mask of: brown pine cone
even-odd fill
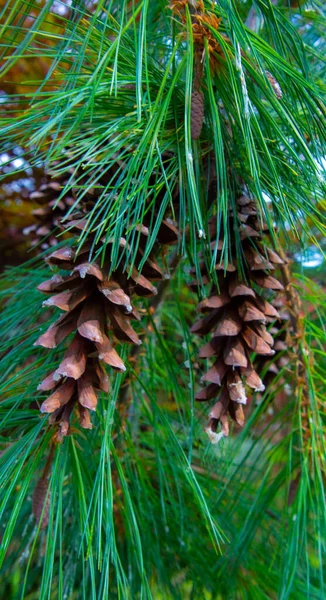
[[[213,359],[214,363],[201,380],[210,384],[197,393],[196,400],[204,401],[219,397],[210,414],[210,420],[206,429],[211,440],[215,443],[224,435],[229,435],[228,415],[241,427],[244,423],[244,414],[243,407],[247,402],[246,387],[258,391],[264,391],[264,384],[255,369],[256,360],[252,357],[270,357],[275,354],[273,337],[266,326],[281,317],[275,307],[264,298],[264,290],[283,290],[283,284],[270,273],[285,261],[265,243],[255,204],[248,196],[241,196],[238,200],[238,212],[237,217],[241,247],[245,259],[244,276],[240,279],[235,263],[229,262],[225,275],[221,252],[224,241],[218,241],[216,264],[219,287],[213,286],[210,296],[201,302],[198,308],[200,312],[208,313],[205,317],[194,324],[190,331],[199,335],[212,334],[211,340],[200,349],[200,357]],[[211,221],[210,230],[213,249],[216,245],[214,238],[216,231],[215,225]],[[209,280],[205,264],[201,264],[201,272],[204,282]],[[231,241],[232,256],[235,256],[235,241]],[[220,433],[216,433],[220,422],[222,428]],[[230,232],[235,231],[231,223]]]
[[[204,97],[202,91],[198,89],[194,89],[191,96],[191,138],[194,140],[198,139],[200,136],[204,120]]]
[[[40,528],[42,529],[46,527],[48,523],[49,519],[50,499],[50,493],[48,492],[49,486],[49,482],[47,477],[41,477],[37,482],[33,492],[32,505],[32,511],[37,523],[38,524],[42,517]]]
[[[113,346],[112,338],[125,342],[140,344],[140,339],[130,323],[130,319],[140,319],[131,301],[131,293],[143,296],[155,294],[156,290],[150,281],[133,269],[129,279],[121,269],[108,277],[109,267],[108,261],[102,268],[97,262],[88,262],[88,248],[76,256],[75,250],[71,248],[59,248],[46,259],[49,264],[71,272],[68,276],[55,275],[49,280],[42,283],[38,290],[52,295],[42,304],[46,307],[55,306],[65,312],[34,344],[50,348],[57,347],[69,334],[76,332],[58,368],[46,377],[39,387],[39,391],[51,391],[51,395],[42,403],[41,412],[52,413],[52,422],[59,423],[60,431],[59,438],[68,434],[70,415],[74,405],[78,405],[81,427],[90,428],[89,410],[95,410],[99,391],[109,392],[109,381],[102,365],[107,364],[120,371],[125,370],[125,365]],[[125,240],[121,240],[122,247]]]
[[[62,247],[55,250],[46,260],[49,265],[70,273],[67,275],[55,274],[51,279],[42,283],[37,289],[51,296],[42,304],[47,307],[54,306],[65,312],[34,344],[49,348],[56,348],[68,335],[75,333],[57,369],[48,375],[38,387],[39,391],[50,391],[50,395],[41,405],[41,412],[51,413],[51,422],[60,425],[56,440],[60,441],[69,431],[71,414],[75,404],[78,408],[80,425],[84,428],[91,428],[89,411],[96,409],[98,395],[101,390],[105,392],[109,392],[109,380],[103,367],[104,363],[119,371],[125,371],[125,365],[114,347],[116,341],[137,344],[142,343],[131,324],[131,319],[140,320],[139,314],[132,303],[131,296],[147,297],[158,293],[150,281],[159,281],[166,277],[156,260],[154,250],[145,258],[141,274],[136,268],[130,269],[123,259],[118,268],[110,275],[110,260],[108,251],[103,264],[96,260],[91,262],[89,256],[92,239],[83,245],[78,255],[74,247]],[[179,234],[173,223],[166,219],[162,223],[158,231],[157,238],[159,243],[176,243]],[[83,232],[86,224],[87,213],[82,210],[72,216],[67,223],[70,232]],[[143,259],[149,229],[144,225],[137,228],[139,239],[138,262]],[[126,239],[120,238],[121,252],[126,246]]]

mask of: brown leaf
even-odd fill
[[[286,367],[289,363],[289,358],[285,356],[283,356],[277,359],[279,360],[277,361],[280,368],[282,368]]]
[[[220,418],[220,422],[222,427],[221,431],[225,437],[228,437],[229,433],[229,424],[227,414],[222,414]]]
[[[248,219],[249,219],[249,215],[244,214],[240,213],[238,213],[238,219],[239,219],[241,223],[247,223]]]
[[[281,340],[277,340],[275,343],[274,347],[275,351],[284,351],[288,349],[288,348],[287,344],[283,341]]]
[[[251,200],[245,206],[241,206],[241,213],[242,215],[251,216],[257,216],[257,209],[255,204],[256,203]]]
[[[205,285],[209,283],[210,281],[209,277],[207,275],[203,275],[201,279],[201,281],[199,284],[198,280],[194,279],[189,283],[189,287],[191,290],[196,292],[199,286],[200,287],[202,286],[200,285]]]
[[[52,230],[44,225],[40,227],[36,230],[37,235],[44,237],[50,234]]]
[[[75,398],[73,399],[72,399],[65,405],[60,417],[59,424],[59,429],[57,435],[57,442],[61,442],[62,441],[64,437],[68,435],[70,431],[70,416],[74,406],[75,402]]]
[[[43,282],[39,285],[37,287],[38,290],[44,292],[51,292],[55,289],[57,285],[64,282],[64,278],[61,275],[55,274],[52,278]]]
[[[142,243],[145,244],[146,244],[147,239],[149,236],[149,229],[143,224],[137,223],[135,226],[135,230],[141,234],[142,238]]]
[[[279,101],[283,96],[283,93],[280,85],[276,78],[268,71],[265,71],[266,76],[269,82],[270,83],[276,97]]]
[[[269,248],[266,248],[270,261],[275,264],[284,264],[285,262],[279,255],[277,252]]]
[[[248,196],[245,195],[241,195],[237,200],[238,203],[241,207],[249,205],[252,201],[251,200]]]
[[[236,266],[229,262],[225,267],[225,264],[220,262],[221,263],[216,264],[215,266],[215,270],[219,271],[234,272],[236,271]]]
[[[218,242],[216,239],[211,242],[210,243],[210,247],[212,251],[215,251],[217,246],[218,253],[220,256],[220,252],[223,248],[224,244],[223,240],[219,239]],[[215,237],[215,235],[217,235],[216,223],[214,223],[214,234],[211,227],[209,227],[209,231],[210,237]]]
[[[280,292],[278,292],[272,302],[273,307],[279,308],[280,309],[284,308],[285,304],[285,301],[284,294]]]
[[[154,281],[160,281],[166,278],[162,271],[157,262],[149,258],[147,258],[142,268],[142,273],[144,277]],[[141,250],[139,250],[139,255],[142,256],[143,254]]]
[[[234,409],[235,416],[235,420],[239,426],[243,427],[245,420],[245,418],[242,405],[238,403],[235,403],[235,411]]]
[[[75,219],[67,222],[66,224],[65,222],[65,227],[70,230],[71,229],[76,229],[79,231],[84,231],[84,230],[87,225],[87,219],[79,218],[80,219]]]

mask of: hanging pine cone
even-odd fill
[[[95,260],[90,262],[89,255],[93,240],[89,235],[87,241],[78,253],[74,246],[57,248],[46,260],[49,265],[70,273],[67,275],[55,274],[51,279],[42,283],[38,288],[41,292],[52,295],[42,304],[47,307],[54,306],[65,312],[34,344],[48,348],[56,348],[70,333],[74,335],[57,369],[48,375],[38,387],[39,391],[50,391],[50,395],[41,405],[42,412],[51,414],[50,422],[58,424],[59,428],[56,440],[60,441],[69,431],[71,413],[76,405],[78,409],[80,425],[84,428],[92,428],[89,412],[96,409],[98,395],[101,390],[105,392],[109,392],[109,381],[103,365],[106,364],[119,371],[125,371],[125,365],[114,347],[116,341],[140,345],[141,341],[130,323],[131,319],[140,320],[139,314],[132,303],[131,296],[147,297],[158,293],[150,281],[159,281],[166,277],[155,258],[155,248],[144,262],[141,275],[136,268],[129,269],[125,261],[121,261],[118,268],[110,275],[110,261],[108,251],[104,263]],[[72,215],[65,225],[71,233],[76,231],[79,235],[83,233],[87,223],[88,210],[93,207],[97,194],[91,190],[80,204],[80,210]],[[158,231],[157,238],[158,245],[175,243],[178,239],[178,232],[175,226],[169,219],[164,219]],[[139,237],[139,244],[136,265],[143,259],[149,232],[147,225],[135,226]],[[120,247],[122,252],[127,243],[125,239],[120,238]]]
[[[204,97],[202,91],[197,89],[194,89],[191,96],[191,138],[194,140],[198,139],[200,136],[204,120]]]
[[[276,252],[267,246],[254,202],[248,196],[242,196],[237,200],[238,212],[239,236],[242,252],[245,259],[244,275],[241,280],[238,274],[236,264],[230,261],[224,274],[224,263],[220,260],[224,240],[219,239],[216,263],[219,287],[213,286],[209,297],[199,303],[198,310],[209,314],[192,326],[191,331],[199,335],[212,334],[211,340],[200,349],[200,358],[210,358],[215,361],[202,379],[208,386],[198,392],[196,398],[199,402],[219,398],[210,411],[210,419],[206,430],[212,442],[216,443],[222,436],[227,436],[229,431],[228,415],[241,427],[244,423],[244,414],[243,407],[247,402],[246,386],[256,391],[263,391],[264,385],[254,366],[252,355],[270,357],[274,355],[273,338],[266,326],[279,318],[279,313],[273,305],[263,297],[263,290],[283,290],[283,284],[269,273],[284,262]],[[213,249],[216,245],[216,226],[211,221],[210,234]],[[201,266],[201,271],[204,282],[209,280],[204,262]],[[235,256],[235,243],[231,241],[231,255]],[[221,432],[216,434],[219,422],[221,425]],[[231,223],[230,231],[235,231]]]
[[[40,528],[43,529],[47,526],[49,519],[50,501],[49,486],[49,482],[47,478],[41,477],[37,482],[33,492],[32,505],[32,511],[37,523],[38,524],[42,517]]]
[[[204,120],[204,96],[201,89],[203,76],[203,65],[202,61],[204,50],[202,44],[195,44],[194,61],[194,75],[193,88],[191,98],[191,138],[194,140],[198,139],[200,136]]]

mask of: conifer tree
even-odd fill
[[[10,600],[63,598],[184,599],[300,599],[325,597],[323,562],[325,547],[325,454],[323,397],[326,378],[323,281],[325,126],[322,45],[325,17],[322,4],[224,0],[91,1],[17,0],[1,5],[2,40],[0,65],[2,104],[1,197],[23,187],[19,243],[24,245],[25,263],[5,258],[8,266],[1,277],[1,428],[0,485],[2,590]]]

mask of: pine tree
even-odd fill
[[[1,196],[20,190],[22,174],[30,198],[21,197],[21,229],[26,239],[26,263],[7,269],[1,277],[1,402],[0,509],[2,517],[0,560],[2,566],[1,589],[8,598],[122,598],[303,599],[324,597],[325,457],[323,397],[325,379],[324,282],[323,278],[325,113],[322,94],[324,9],[319,0],[313,4],[189,0],[64,2],[29,0],[5,3],[1,10],[2,41],[0,62],[2,105]],[[21,157],[15,175],[12,168],[13,156]]]

